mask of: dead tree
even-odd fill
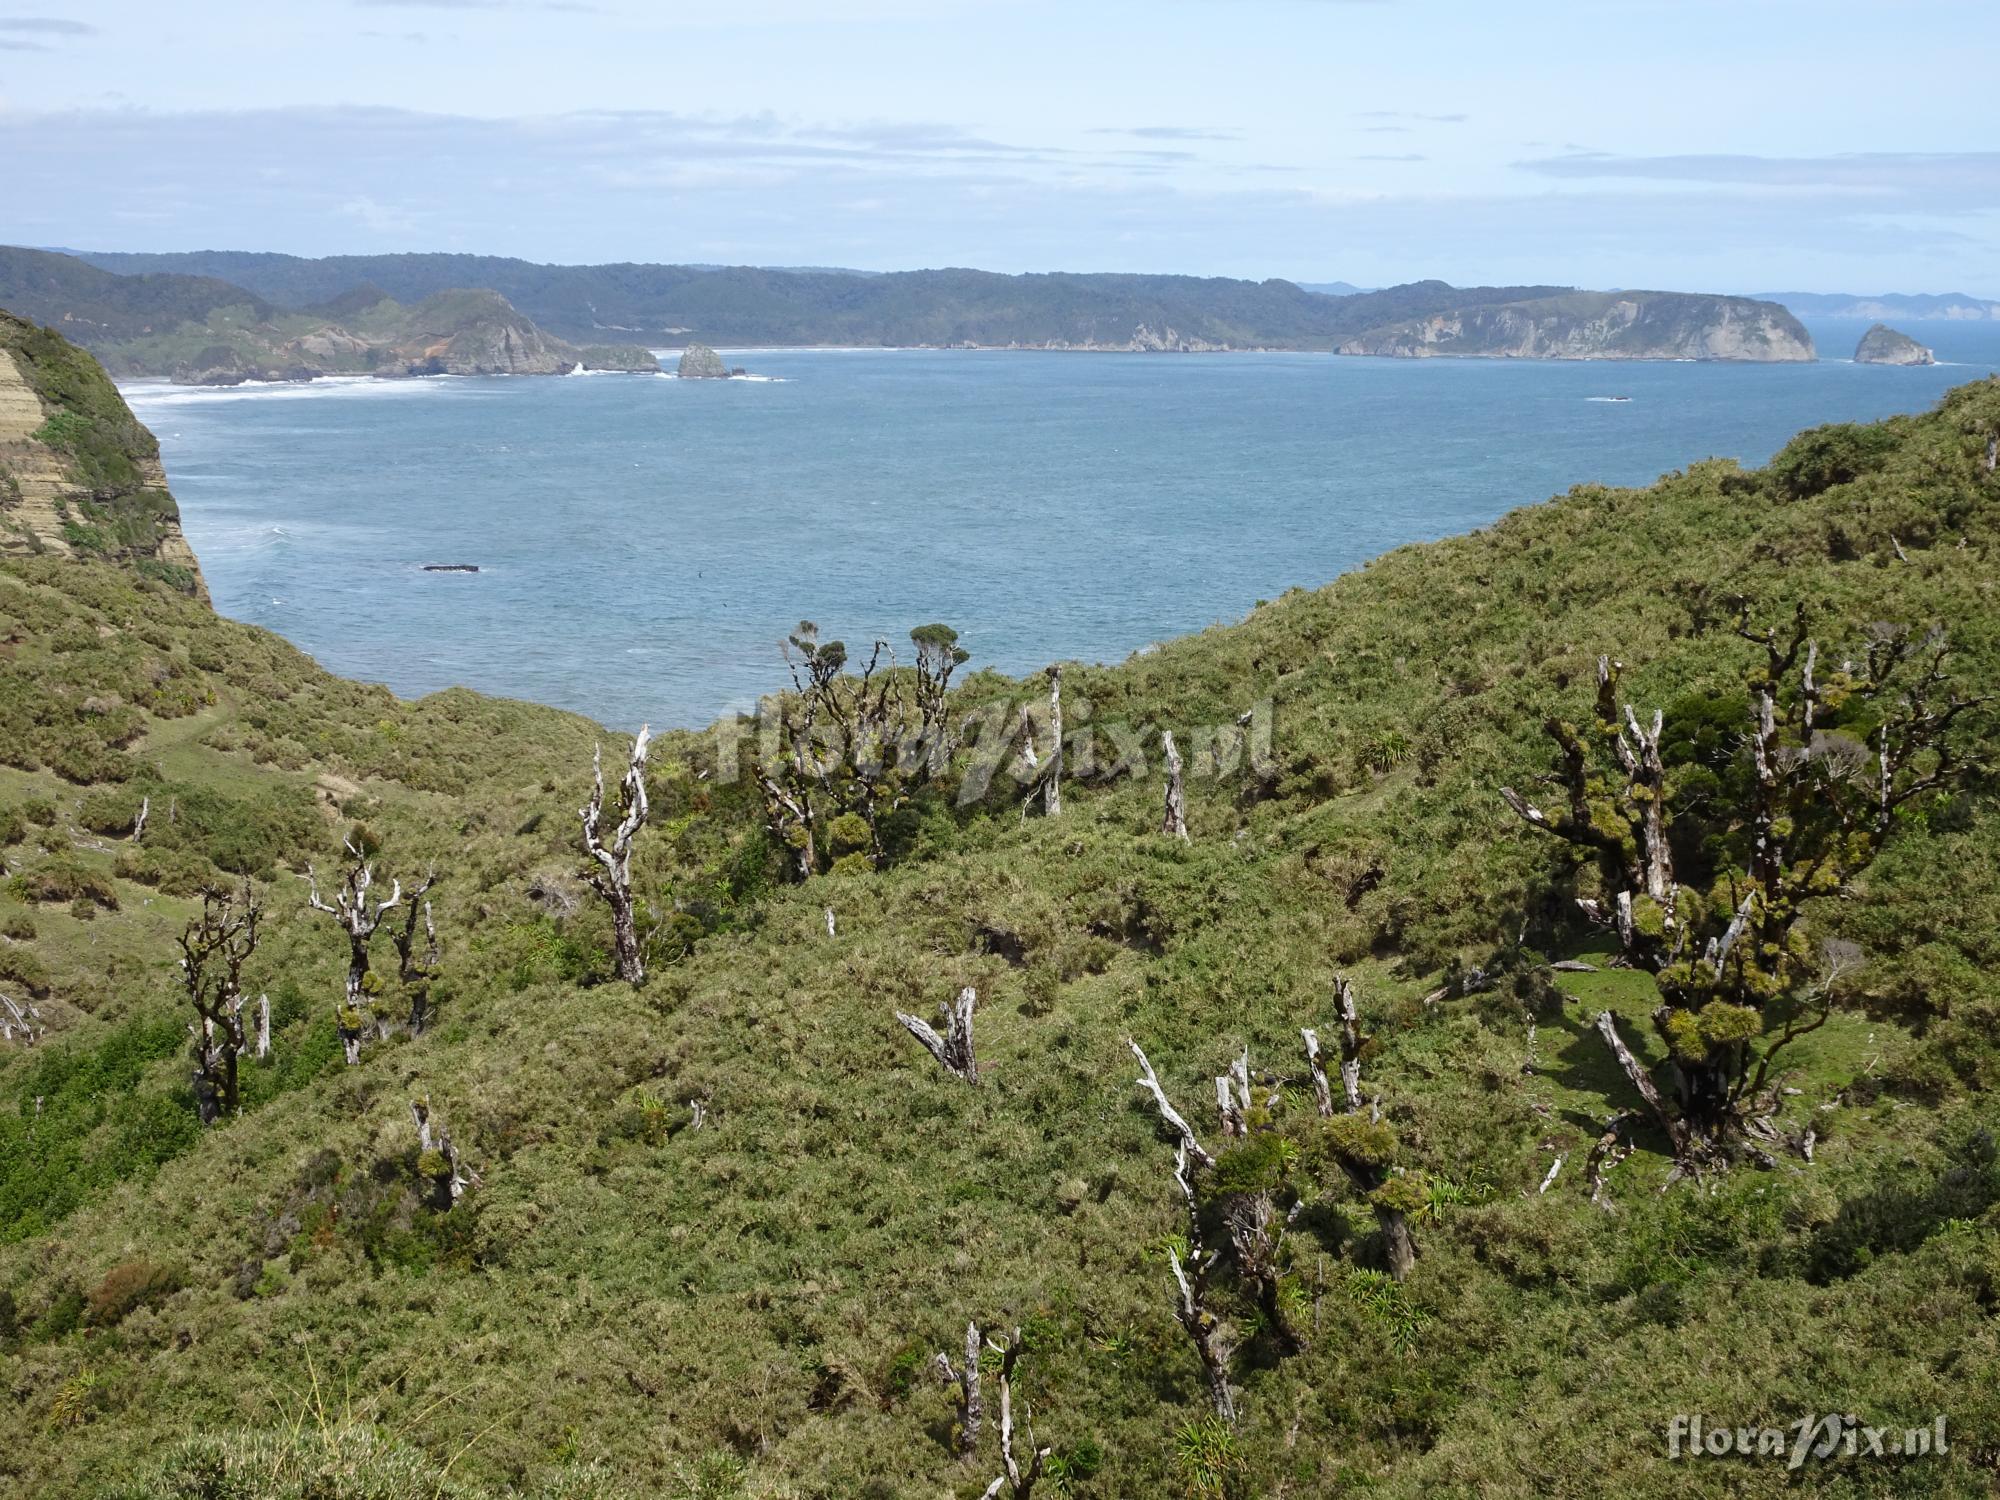
[[[1128,1046],[1139,1063],[1142,1076],[1136,1081],[1150,1093],[1163,1120],[1178,1136],[1181,1146],[1203,1168],[1213,1167],[1215,1159],[1199,1142],[1189,1124],[1174,1107],[1160,1084],[1147,1056],[1135,1041],[1128,1039]]]
[[[1163,757],[1166,771],[1165,801],[1162,832],[1185,842],[1189,837],[1186,821],[1186,808],[1182,761],[1170,729],[1162,734]]]
[[[1877,627],[1858,654],[1822,677],[1820,651],[1803,604],[1785,628],[1752,628],[1749,604],[1739,601],[1737,634],[1758,649],[1747,677],[1749,708],[1741,796],[1681,808],[1663,762],[1661,713],[1644,725],[1631,705],[1618,701],[1618,664],[1600,659],[1594,723],[1586,733],[1555,717],[1544,728],[1558,748],[1552,781],[1567,807],[1550,814],[1506,786],[1499,795],[1527,825],[1593,855],[1602,894],[1578,902],[1587,916],[1615,930],[1624,964],[1653,973],[1662,998],[1651,1019],[1668,1052],[1669,1084],[1663,1092],[1621,1042],[1610,1014],[1599,1017],[1598,1031],[1671,1142],[1679,1172],[1725,1164],[1746,1149],[1746,1123],[1768,1117],[1776,1102],[1761,1095],[1776,1054],[1826,1021],[1831,985],[1810,988],[1815,966],[1799,925],[1814,898],[1838,895],[1866,869],[1917,800],[1956,785],[1975,767],[1956,742],[1959,725],[1984,701],[1951,690],[1944,636]],[[1703,898],[1676,885],[1668,832],[1677,816],[1701,821],[1703,837],[1683,840],[1726,851],[1740,862]],[[1833,708],[1874,725],[1864,740],[1840,729]]]
[[[1200,1197],[1195,1187],[1195,1173],[1211,1174],[1219,1159],[1202,1146],[1188,1122],[1171,1103],[1146,1055],[1135,1041],[1127,1041],[1142,1070],[1138,1083],[1150,1093],[1163,1121],[1177,1136],[1174,1176],[1186,1207],[1187,1223],[1184,1244],[1168,1247],[1176,1289],[1175,1317],[1193,1342],[1217,1416],[1233,1424],[1236,1415],[1228,1378],[1229,1349],[1221,1322],[1208,1307],[1210,1276],[1222,1252],[1203,1249]],[[1243,1214],[1233,1195],[1225,1195],[1224,1215],[1241,1270],[1258,1288],[1260,1304],[1280,1316],[1276,1329],[1284,1347],[1291,1347],[1276,1297],[1276,1245],[1248,1248],[1239,1236],[1239,1225],[1250,1231],[1269,1227],[1268,1202],[1260,1225],[1255,1214]],[[1216,1079],[1218,1101],[1226,1135],[1248,1126],[1229,1077]],[[1267,1272],[1272,1295],[1266,1304],[1264,1279]],[[1247,1058],[1241,1066],[1247,1089]]]
[[[626,773],[619,786],[622,817],[607,846],[600,834],[605,795],[600,746],[593,751],[593,791],[588,804],[580,811],[584,852],[598,865],[588,876],[589,885],[610,905],[613,921],[615,963],[619,978],[636,987],[644,982],[645,970],[634,905],[631,864],[633,842],[649,813],[644,771],[650,742],[650,726],[643,726],[633,744]]]
[[[1169,1246],[1170,1264],[1178,1292],[1174,1315],[1194,1346],[1205,1377],[1210,1400],[1218,1419],[1233,1425],[1237,1417],[1228,1374],[1230,1352],[1221,1323],[1208,1308],[1209,1277],[1222,1252],[1203,1250],[1199,1203],[1189,1172],[1190,1154],[1185,1143],[1177,1148],[1174,1174],[1186,1207],[1185,1244]]]
[[[369,896],[374,880],[372,865],[350,839],[344,843],[351,860],[330,903],[321,896],[313,867],[308,865],[309,908],[333,916],[349,940],[350,952],[344,999],[336,1011],[336,1025],[348,1066],[359,1064],[361,1047],[374,1016],[373,999],[381,985],[371,972],[370,945],[385,915],[402,901],[401,881],[392,879],[392,891],[386,899],[371,902]]]
[[[399,980],[410,1002],[408,1025],[411,1035],[419,1035],[427,1028],[431,1017],[430,992],[440,966],[440,950],[428,894],[436,883],[437,877],[433,868],[409,891],[402,926],[392,931],[392,938],[398,957]],[[417,926],[421,915],[425,941],[421,952],[417,947]]]
[[[1366,1195],[1378,1222],[1385,1260],[1392,1278],[1401,1283],[1415,1267],[1416,1251],[1408,1217],[1414,1206],[1408,1179],[1396,1175],[1390,1165],[1396,1144],[1393,1130],[1379,1121],[1379,1110],[1372,1106],[1365,1118],[1361,1108],[1360,1066],[1365,1040],[1361,1033],[1354,988],[1343,976],[1335,980],[1336,1004],[1342,1027],[1341,1077],[1343,1110],[1337,1110],[1317,1035],[1310,1028],[1301,1031],[1319,1115],[1330,1124],[1326,1137],[1330,1155],[1358,1190]]]
[[[268,1060],[272,1052],[271,1037],[271,1008],[268,993],[261,993],[259,998],[255,1053],[257,1060],[262,1061]]]
[[[984,1492],[983,1500],[997,1500],[1006,1485],[1011,1500],[1030,1500],[1035,1485],[1042,1477],[1053,1448],[1036,1445],[1032,1424],[1032,1410],[1023,1402],[1022,1429],[1030,1459],[1024,1470],[1015,1456],[1012,1392],[1014,1373],[1023,1348],[1021,1330],[1016,1326],[1005,1346],[987,1338],[986,1346],[1002,1356],[998,1377],[1000,1397],[1000,1442],[1003,1471]]]
[[[955,1387],[954,1399],[958,1414],[957,1454],[964,1461],[974,1456],[983,1419],[980,1360],[984,1341],[977,1323],[969,1320],[966,1327],[962,1363],[955,1368],[946,1352],[939,1352],[934,1356],[932,1367],[944,1384]]]
[[[962,988],[955,1002],[941,1004],[940,1011],[947,1029],[942,1036],[928,1023],[913,1015],[898,1011],[895,1017],[926,1049],[947,1072],[970,1084],[977,1084],[979,1080],[973,1040],[973,1014],[976,1003],[976,991],[972,986]]]
[[[411,1101],[411,1112],[418,1134],[417,1174],[430,1206],[440,1212],[449,1211],[462,1197],[467,1188],[476,1183],[477,1178],[466,1170],[446,1130],[432,1115],[429,1098]]]
[[[130,838],[132,843],[137,844],[142,839],[150,811],[150,795],[143,797],[135,818]]]
[[[39,1012],[32,1002],[16,1002],[7,996],[0,994],[0,1039],[11,1043],[18,1040],[23,1047],[32,1047],[43,1031]]]
[[[1064,747],[1061,690],[1062,669],[1059,664],[1048,667],[1050,732],[1051,744],[1047,767],[1043,777],[1044,815],[1052,818],[1061,814],[1061,782],[1064,764]]]
[[[194,1059],[192,1083],[201,1122],[205,1127],[239,1111],[239,1058],[251,1049],[243,1017],[242,968],[256,949],[261,908],[246,881],[237,895],[212,888],[203,890],[201,914],[187,925],[180,938],[182,985],[195,1016],[188,1024]]]

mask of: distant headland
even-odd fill
[[[1458,286],[1432,279],[1379,289],[1164,275],[1048,273],[1013,276],[958,268],[889,273],[659,265],[548,266],[501,258],[438,254],[304,258],[225,251],[143,255],[0,250],[0,305],[64,329],[118,373],[209,384],[323,374],[560,373],[576,368],[657,369],[645,346],[837,346],[1165,352],[1306,351],[1375,356],[1795,362],[1817,357],[1809,333],[1786,308],[1759,299],[1672,291],[1593,292],[1559,285]]]

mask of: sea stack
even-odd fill
[[[1854,362],[1862,363],[1907,366],[1928,366],[1936,363],[1933,351],[1902,333],[1878,321],[1863,335],[1855,351]]]
[[[731,372],[715,350],[707,346],[698,343],[688,345],[681,356],[678,368],[678,374],[681,379],[704,378],[728,378]]]

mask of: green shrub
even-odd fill
[[[119,910],[119,901],[112,883],[72,857],[57,856],[28,871],[15,875],[9,882],[10,892],[19,900],[41,904],[74,903],[80,900],[114,911]]]

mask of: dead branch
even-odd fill
[[[943,1383],[956,1387],[954,1398],[959,1417],[957,1452],[961,1460],[969,1460],[975,1452],[983,1418],[982,1408],[980,1359],[984,1340],[976,1322],[968,1321],[961,1364],[955,1369],[947,1353],[938,1352],[931,1365]]]
[[[1189,840],[1186,818],[1186,806],[1182,762],[1172,731],[1163,732],[1162,743],[1166,774],[1165,801],[1162,832],[1185,842]]]
[[[1037,1446],[1032,1427],[1032,1411],[1023,1403],[1023,1431],[1030,1458],[1028,1466],[1024,1471],[1015,1457],[1012,1409],[1012,1386],[1015,1369],[1023,1348],[1021,1331],[1017,1326],[1005,1346],[987,1338],[986,1346],[1002,1356],[998,1378],[1000,1394],[1000,1440],[1003,1471],[984,1492],[984,1500],[998,1500],[1003,1484],[1009,1486],[1010,1500],[1030,1500],[1034,1486],[1043,1475],[1046,1462],[1053,1449],[1047,1446]]]
[[[1159,1082],[1150,1061],[1136,1042],[1128,1038],[1128,1046],[1138,1061],[1142,1071],[1138,1083],[1150,1092],[1164,1122],[1175,1132],[1184,1150],[1203,1168],[1212,1167],[1215,1159],[1199,1142],[1187,1121],[1172,1105]]]
[[[946,1024],[946,1033],[942,1036],[928,1023],[910,1014],[898,1011],[895,1017],[933,1056],[946,1071],[975,1086],[979,1080],[973,1040],[973,1013],[977,998],[975,988],[968,986],[961,990],[955,1002],[941,1005],[940,1010]]]
[[[1687,1123],[1668,1109],[1666,1102],[1649,1074],[1628,1049],[1618,1034],[1614,1012],[1607,1010],[1599,1013],[1595,1024],[1618,1064],[1646,1104],[1669,1139],[1677,1161],[1686,1160],[1693,1146],[1692,1133]]]
[[[4,994],[0,994],[0,1008],[6,1012],[0,1016],[0,1039],[11,1043],[18,1040],[23,1047],[32,1047],[43,1032],[39,1012],[32,1002],[16,1002]]]
[[[1205,1375],[1211,1402],[1218,1417],[1232,1426],[1237,1416],[1228,1376],[1228,1350],[1221,1323],[1207,1308],[1208,1278],[1221,1252],[1204,1252],[1201,1239],[1199,1207],[1188,1169],[1190,1153],[1185,1143],[1176,1150],[1175,1177],[1186,1205],[1187,1225],[1185,1246],[1169,1246],[1170,1263],[1178,1293],[1175,1315],[1193,1343]]]
[[[1063,770],[1064,748],[1061,696],[1061,665],[1053,665],[1048,668],[1051,747],[1043,782],[1044,796],[1044,815],[1053,817],[1061,814],[1061,781]]]
[[[605,806],[600,746],[593,751],[593,791],[587,806],[580,811],[584,852],[600,867],[589,874],[589,883],[613,910],[615,961],[620,978],[636,987],[644,982],[645,970],[634,907],[631,867],[633,843],[648,814],[645,768],[650,742],[650,726],[643,726],[633,744],[626,773],[620,783],[622,817],[607,846],[598,830]]]

